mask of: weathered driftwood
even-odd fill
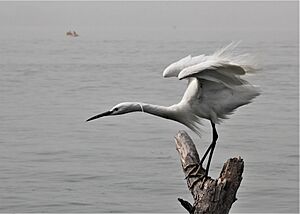
[[[243,160],[239,157],[230,159],[225,163],[218,179],[206,178],[204,177],[205,171],[199,164],[200,161],[198,153],[192,140],[185,131],[180,131],[175,138],[176,144],[176,148],[179,154],[183,170],[187,180],[187,185],[194,199],[193,205],[182,199],[178,198],[182,206],[190,213],[224,214],[228,213],[232,205],[236,200],[236,194],[242,180],[242,176],[244,165]]]

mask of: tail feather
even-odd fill
[[[233,51],[241,42],[242,41],[238,41],[236,42],[232,42],[226,46],[220,49],[217,50],[217,52],[216,50],[212,56],[219,57],[225,57],[227,55],[231,56]]]
[[[228,45],[214,52],[211,56],[211,57],[219,60],[223,60],[228,62],[233,65],[241,66],[246,72],[247,73],[252,73],[258,70],[259,70],[256,60],[254,56],[247,53],[235,55],[234,53],[234,49],[242,42],[240,41],[236,42],[232,42]]]

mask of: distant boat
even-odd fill
[[[73,31],[68,31],[67,33],[66,31],[66,36],[77,37],[80,35],[75,32],[76,31],[71,32]]]

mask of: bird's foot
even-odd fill
[[[193,177],[199,177],[199,175],[201,179],[203,176],[201,176],[200,172],[203,170],[202,165],[198,164],[193,164],[192,167],[193,168],[189,171],[188,172],[185,178],[186,179]]]
[[[199,166],[198,164],[189,164],[183,168],[185,169],[183,170],[187,170],[190,166],[191,167],[191,171],[190,169],[186,174],[185,179],[189,179],[187,178],[191,177],[195,176],[195,172],[194,174],[195,170],[197,173]]]
[[[190,167],[194,167],[199,165],[196,163],[190,163],[192,164],[188,164],[182,167],[184,168],[182,169],[186,170]]]

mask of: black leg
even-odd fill
[[[206,158],[206,157],[211,149],[212,147],[212,142],[207,149],[205,153],[201,159],[200,162],[201,167],[203,163]]]
[[[218,134],[216,128],[215,129],[215,125],[211,120],[212,131],[213,137],[212,142],[201,159],[198,168],[197,166],[193,166],[193,168],[191,169],[186,177],[186,180],[188,177],[195,176],[196,176],[200,170],[202,165],[206,158],[209,152],[209,157],[206,168],[204,177],[208,177],[208,174],[212,157],[216,144],[218,138]],[[196,169],[196,173],[195,171]]]
[[[212,157],[216,144],[218,137],[217,131],[215,127],[215,124],[212,122],[211,121],[213,135],[213,139],[211,144],[210,147],[210,151],[209,158],[207,164],[205,175],[207,178],[209,170]]]

